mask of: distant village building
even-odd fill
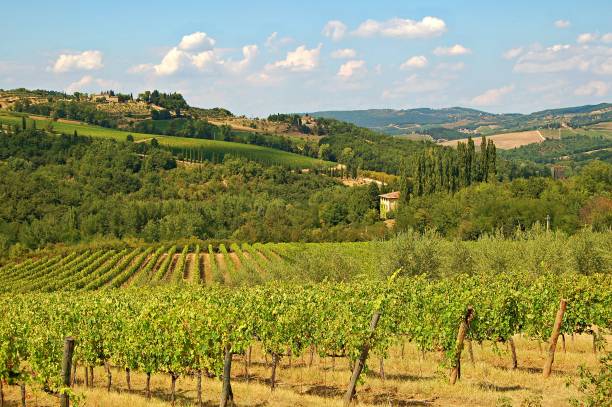
[[[399,201],[400,195],[400,191],[395,191],[385,194],[379,195],[380,201],[380,217],[383,219],[387,219],[388,214],[396,210]]]
[[[551,175],[553,179],[557,180],[566,178],[565,171],[565,167],[563,166],[557,165],[553,165],[551,168]]]
[[[119,97],[114,95],[111,95],[107,93],[103,93],[99,94],[94,94],[90,95],[90,100],[95,101],[93,102],[101,100],[112,103],[119,103]]]

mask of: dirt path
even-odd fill
[[[132,274],[128,279],[122,286],[123,287],[130,287],[138,277],[142,271],[146,266],[146,264],[150,261],[152,256],[153,256],[153,253],[150,253],[143,262],[135,273]],[[138,259],[139,259],[140,255],[137,255],[130,263],[126,269],[127,269],[133,266]]]
[[[212,283],[212,273],[211,269],[212,267],[211,262],[211,258],[210,254],[204,252],[203,257],[203,265],[202,270],[203,274],[202,281],[207,285],[211,285]]]

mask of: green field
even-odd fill
[[[125,141],[128,134],[132,135],[135,141],[156,138],[161,145],[173,148],[185,149],[196,148],[203,148],[210,154],[220,157],[229,154],[245,157],[259,162],[270,163],[296,168],[310,168],[332,166],[337,165],[334,163],[266,147],[230,142],[149,134],[129,132],[92,125],[60,122],[49,119],[40,119],[35,119],[37,128],[44,129],[51,123],[53,127],[53,131],[57,133],[71,134],[75,131],[80,135],[100,138],[113,139],[119,141]],[[0,124],[20,125],[23,115],[15,114],[0,110]],[[28,125],[34,120],[29,118]]]

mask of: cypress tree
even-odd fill
[[[22,117],[22,130],[26,130],[26,118],[24,117]]]

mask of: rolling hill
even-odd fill
[[[527,130],[535,130],[541,128],[575,127],[603,122],[612,121],[612,103],[601,103],[594,105],[590,105],[544,110],[527,114],[510,113],[496,114],[468,108],[456,107],[437,109],[422,108],[397,110],[391,109],[379,109],[344,111],[322,111],[311,113],[315,117],[332,118],[349,122],[389,134],[395,135],[411,133],[420,133],[427,134],[436,139],[453,139],[462,138],[457,130],[468,131],[485,135],[505,132]],[[449,132],[452,128],[456,133]]]

